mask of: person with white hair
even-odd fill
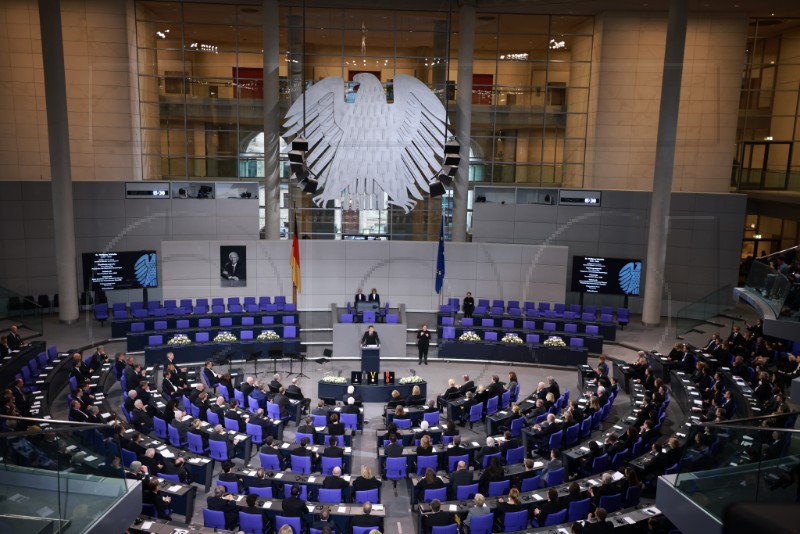
[[[273,375],[273,379],[268,386],[271,393],[277,393],[283,386],[281,382],[282,377],[280,373],[276,373]]]
[[[145,411],[144,405],[140,399],[136,399],[134,403],[134,409],[131,413],[131,423],[135,429],[144,434],[148,434],[152,431],[153,421],[152,417]]]
[[[413,439],[415,440],[419,440],[421,439],[423,435],[428,434],[429,425],[428,421],[422,420],[420,423],[419,428],[420,430],[414,433]]]
[[[341,412],[345,414],[358,414],[360,411],[358,407],[356,406],[354,397],[350,396],[347,400],[347,404],[343,407]]]
[[[356,406],[362,406],[363,401],[361,396],[353,385],[349,385],[347,389],[347,393],[344,395],[342,400],[347,403],[347,399],[350,397],[354,398]]]
[[[494,438],[489,435],[486,439],[486,445],[479,450],[475,455],[475,464],[478,469],[483,468],[483,457],[487,455],[499,453],[499,449]]]
[[[307,413],[311,402],[310,398],[305,398],[303,394],[302,390],[300,386],[300,379],[296,377],[292,379],[292,380],[290,385],[286,388],[286,396],[291,399],[300,401],[302,405],[304,413]]]

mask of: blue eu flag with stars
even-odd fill
[[[442,216],[440,228],[440,232],[438,250],[437,266],[435,287],[437,295],[440,293],[442,288],[445,274],[444,239],[444,216]]]

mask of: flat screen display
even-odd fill
[[[573,256],[571,291],[587,293],[640,296],[640,284],[642,268],[642,261],[637,259],[628,259],[595,257]]]
[[[83,253],[82,258],[84,278],[84,287],[88,290],[100,290],[104,291],[125,289],[152,288],[158,287],[157,264],[156,250],[140,251],[103,252]]]

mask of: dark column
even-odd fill
[[[71,176],[70,143],[68,121],[60,0],[39,0],[39,10],[47,118],[51,177],[51,193],[53,209],[54,236],[59,303],[59,318],[62,323],[74,323],[79,317],[75,239],[73,193]]]
[[[688,11],[687,0],[671,0],[669,9],[657,140],[653,191],[651,199],[647,255],[645,262],[645,281],[642,323],[648,326],[656,326],[660,323],[668,231],[673,171],[678,119]]]

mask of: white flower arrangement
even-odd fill
[[[459,337],[459,341],[473,342],[477,342],[481,341],[481,338],[473,331],[466,331]]]
[[[266,330],[256,337],[257,341],[271,341],[280,339],[280,337],[275,331],[269,330]]]
[[[238,341],[237,340],[236,336],[228,332],[222,332],[215,337],[213,341],[216,343],[225,343]]]
[[[403,385],[408,384],[416,384],[424,382],[424,380],[422,377],[414,375],[414,376],[403,377],[399,379],[399,384]]]
[[[167,345],[172,346],[184,346],[190,344],[191,340],[187,336],[183,334],[178,334],[172,338],[167,341]]]
[[[333,375],[327,375],[322,377],[321,382],[331,384],[347,384],[347,378]]]
[[[512,333],[508,333],[500,340],[504,343],[509,344],[522,344],[523,342],[521,338],[516,334]]]
[[[543,342],[544,346],[549,347],[566,347],[566,344],[563,339],[557,336],[550,336]]]

